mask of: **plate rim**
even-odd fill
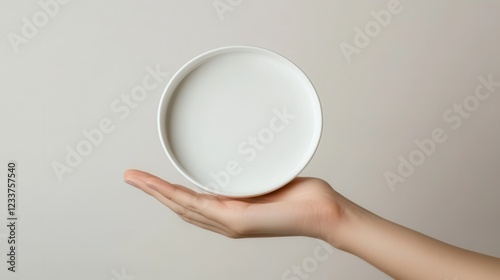
[[[185,63],[176,72],[171,78],[163,90],[158,107],[157,118],[157,127],[158,133],[163,150],[177,171],[181,173],[188,181],[200,189],[214,195],[237,198],[253,197],[263,195],[274,191],[282,187],[287,184],[299,175],[311,161],[319,146],[322,134],[323,126],[323,113],[319,96],[311,80],[298,65],[282,55],[276,52],[261,47],[238,45],[224,46],[206,51],[194,57]],[[165,119],[168,114],[171,98],[175,93],[178,86],[191,72],[204,63],[215,57],[231,53],[254,53],[263,55],[280,63],[297,73],[301,76],[311,89],[307,91],[313,107],[313,117],[315,124],[315,128],[308,149],[304,151],[303,157],[298,165],[293,169],[276,185],[271,185],[263,191],[249,192],[238,194],[224,192],[224,188],[211,188],[196,180],[188,172],[178,161],[175,157],[168,140],[168,136]]]

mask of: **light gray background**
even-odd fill
[[[157,201],[122,182],[122,172],[128,168],[144,169],[175,182],[188,183],[174,169],[162,151],[157,135],[155,117],[162,90],[173,73],[192,57],[213,48],[228,45],[252,45],[271,49],[291,59],[310,77],[320,96],[324,113],[324,133],[317,154],[302,175],[325,178],[340,192],[352,200],[384,217],[453,244],[500,257],[499,185],[500,179],[500,87],[455,131],[443,118],[442,114],[474,93],[479,76],[493,75],[493,80],[500,81],[500,1],[400,1],[401,10],[349,63],[339,47],[342,41],[354,45],[355,27],[364,28],[373,18],[370,12],[385,9],[390,1],[234,1],[220,0],[235,7],[219,18],[212,0],[176,1],[70,1],[16,52],[9,39],[9,33],[22,34],[23,16],[30,20],[41,8],[37,1],[0,1],[0,64],[1,164],[0,181],[6,183],[6,161],[13,159],[19,163],[19,231],[18,272],[14,274],[6,271],[6,185],[2,183],[0,194],[0,279],[281,279],[286,271],[312,257],[318,241],[301,237],[266,239],[231,240],[184,223]],[[307,276],[311,279],[390,279],[355,256],[336,251]],[[383,176],[386,171],[397,172],[400,154],[406,158],[416,147],[414,140],[429,137],[434,128],[443,128],[449,138],[392,192]],[[111,119],[116,128],[75,168],[59,182],[50,165],[54,162],[65,162],[66,146],[75,147],[84,137],[81,130],[97,128],[103,118]],[[123,120],[110,107],[114,101],[141,84],[147,67],[157,67],[170,74]]]

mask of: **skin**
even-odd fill
[[[357,205],[338,193],[325,181],[315,178],[297,178],[277,191],[259,197],[236,199],[198,193],[183,186],[172,184],[153,175],[139,170],[127,170],[124,175],[125,181],[154,197],[177,214],[185,221],[202,228],[233,238],[292,236],[306,236],[324,240],[336,248],[358,256],[395,279],[462,280],[500,280],[500,259],[459,248],[440,241],[384,219]]]

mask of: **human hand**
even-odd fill
[[[151,195],[178,214],[183,220],[200,227],[233,238],[285,236],[307,236],[322,239],[336,247],[360,257],[396,279],[440,279],[450,271],[454,271],[463,279],[497,279],[500,272],[500,259],[465,250],[442,242],[381,218],[348,200],[336,192],[323,180],[312,178],[297,178],[285,186],[271,193],[258,197],[237,199],[198,193],[180,185],[174,185],[146,172],[135,170],[130,170],[124,173],[125,181]]]
[[[287,236],[306,236],[323,239],[334,245],[336,241],[332,237],[340,226],[342,216],[349,201],[332,189],[329,184],[322,180],[314,178],[297,178],[285,186],[274,192],[258,197],[235,199],[198,193],[183,186],[172,184],[146,172],[135,170],[127,170],[124,175],[126,182],[142,190],[155,198],[179,215],[184,220],[194,225],[233,238]]]

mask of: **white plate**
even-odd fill
[[[200,188],[211,193],[231,197],[247,197],[261,195],[275,190],[285,185],[298,175],[312,158],[319,142],[322,126],[322,117],[320,103],[315,89],[304,73],[295,65],[285,58],[273,52],[259,48],[243,46],[222,47],[208,52],[196,57],[183,66],[171,79],[164,92],[159,106],[158,119],[158,126],[160,137],[164,150],[173,164],[187,179]]]

